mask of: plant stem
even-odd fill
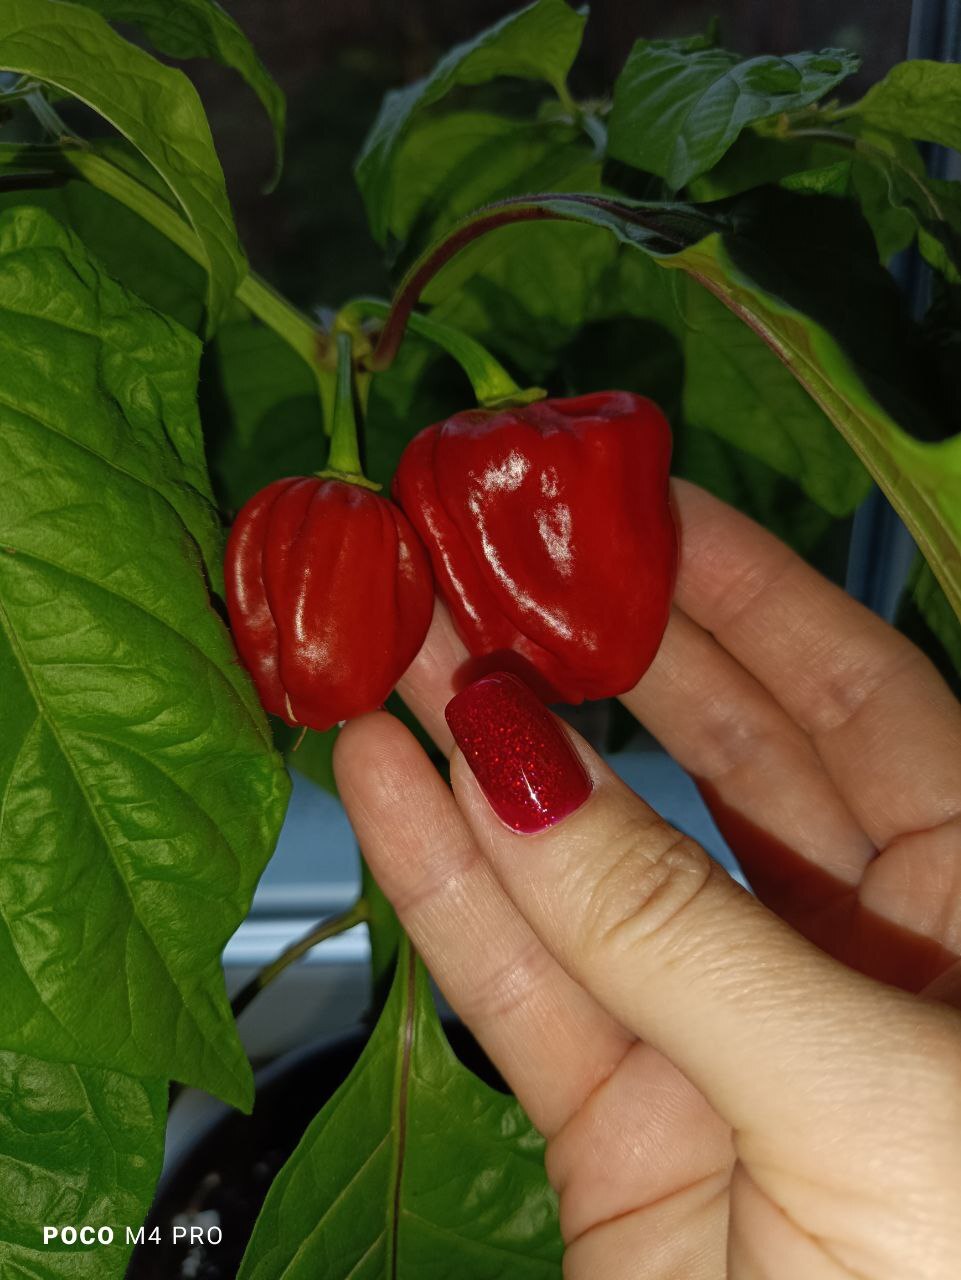
[[[545,396],[546,390],[536,387],[522,389],[493,355],[475,339],[458,329],[412,311],[408,317],[407,328],[441,347],[460,364],[470,381],[479,404],[489,408],[530,403]],[[389,318],[391,310],[390,304],[382,300],[364,297],[352,301],[340,313],[337,321],[350,327],[365,317]]]
[[[571,94],[565,78],[559,78],[553,82],[553,86],[563,109],[569,113],[572,119],[577,119],[581,114],[581,108]]]
[[[443,241],[427,250],[409,269],[396,291],[389,314],[375,349],[368,361],[368,367],[375,372],[387,369],[395,357],[408,322],[422,290],[434,275],[465,246],[486,232],[521,221],[555,220],[558,215],[543,210],[536,205],[525,205],[508,208],[493,207],[460,223]]]
[[[294,943],[289,946],[273,961],[252,978],[232,999],[231,1006],[235,1018],[239,1017],[255,998],[290,966],[309,952],[313,947],[330,938],[345,932],[368,919],[367,901],[362,897],[347,910],[316,925]]]
[[[337,356],[336,381],[330,450],[326,467],[317,473],[320,477],[341,480],[376,490],[381,486],[366,479],[360,461],[354,399],[353,364],[353,338],[349,331],[342,330],[334,334]]]
[[[238,1018],[257,996],[291,965],[301,958],[315,946],[330,938],[346,931],[358,924],[366,922],[369,916],[367,900],[362,896],[346,911],[328,919],[313,927],[303,936],[284,950],[276,959],[259,971],[232,999],[231,1006],[234,1018]],[[182,1093],[185,1086],[172,1080],[168,1090],[168,1112]]]
[[[336,378],[336,388],[333,412],[332,433],[328,465],[330,469],[346,475],[362,474],[358,445],[353,397],[352,344],[351,334],[339,331],[335,336],[337,355]]]
[[[57,141],[69,135],[69,131],[56,109],[48,101],[40,87],[27,88],[23,95],[30,110],[38,122]]]
[[[585,213],[616,213],[622,222],[626,220],[657,235],[669,249],[683,249],[689,240],[673,231],[669,223],[673,219],[675,232],[680,221],[698,222],[698,215],[659,202],[657,212],[633,202],[592,195],[563,193],[540,193],[509,198],[490,204],[469,215],[455,226],[442,241],[431,246],[414,262],[399,285],[377,345],[367,364],[372,371],[381,371],[389,367],[396,354],[415,305],[422,291],[437,272],[462,249],[479,237],[501,227],[525,221],[591,221]],[[715,228],[702,218],[700,236]]]

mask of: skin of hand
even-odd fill
[[[538,834],[515,834],[496,816],[443,719],[466,656],[442,608],[400,692],[451,761],[451,790],[402,724],[381,711],[346,726],[334,757],[340,791],[369,864],[439,984],[547,1138],[547,1172],[559,1195],[566,1280],[956,1280],[961,1274],[961,1013],[961,805],[961,708],[925,656],[759,527],[692,485],[675,484],[682,553],[674,614],[655,664],[623,702],[696,779],[758,893],[753,898],[622,784],[573,730],[561,729],[593,784],[581,806]]]

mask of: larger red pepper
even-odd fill
[[[323,730],[381,705],[420,648],[430,622],[434,593],[428,558],[402,511],[388,500],[359,485],[334,479],[296,477],[278,480],[257,493],[240,511],[228,540],[225,568],[227,606],[239,654],[251,673],[264,707],[288,722]]]
[[[623,693],[638,681],[654,657],[667,622],[675,577],[676,537],[668,497],[671,432],[666,418],[652,401],[627,392],[603,392],[570,399],[554,399],[503,411],[469,410],[427,428],[407,446],[394,481],[394,494],[429,549],[438,587],[469,650],[489,667],[502,666],[522,673],[547,699],[573,702]]]

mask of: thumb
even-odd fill
[[[959,1037],[950,1013],[848,970],[802,938],[733,881],[695,842],[674,830],[609,771],[601,760],[511,675],[496,674],[477,681],[451,700],[446,717],[460,751],[452,760],[452,783],[459,804],[506,890],[550,952],[621,1023],[680,1067],[735,1130],[774,1135],[796,1157],[805,1146],[811,1155],[827,1114],[855,1127],[873,1126],[894,1092],[931,1083],[923,1074],[939,1061],[954,1090]]]

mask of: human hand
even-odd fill
[[[624,702],[698,780],[762,900],[754,899],[620,783],[586,744],[501,681],[475,686],[455,704],[451,718],[489,793],[507,818],[558,819],[536,834],[516,835],[495,813],[461,751],[452,754],[452,796],[406,728],[382,712],[349,724],[334,755],[340,790],[371,868],[442,988],[548,1139],[547,1169],[559,1192],[568,1280],[720,1280],[918,1280],[961,1276],[961,1016],[945,1002],[961,1002],[961,712],[932,667],[907,641],[825,581],[768,534],[699,490],[678,484],[682,558],[674,616],[655,664]],[[464,653],[441,610],[403,695],[443,749],[453,746],[443,713]],[[518,767],[526,768],[531,789],[517,791]],[[499,735],[501,764],[489,748]]]

